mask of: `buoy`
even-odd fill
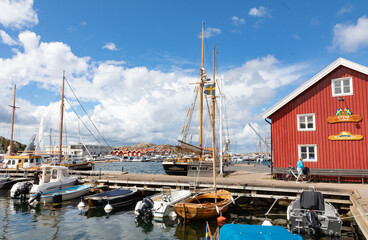
[[[108,214],[113,210],[113,208],[109,203],[104,207],[104,211]]]
[[[219,216],[217,219],[218,224],[224,224],[226,220],[226,218],[222,216]]]
[[[79,206],[77,206],[80,211],[82,211],[86,206],[84,202],[83,203],[83,199],[81,199],[81,202],[77,205]]]
[[[273,226],[271,222],[267,219],[262,223],[262,226]]]

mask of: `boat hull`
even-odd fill
[[[116,189],[118,190],[113,190],[105,192],[92,195],[85,198],[87,200],[89,207],[93,208],[94,207],[104,207],[109,203],[111,206],[116,207],[121,207],[129,205],[135,202],[135,196],[137,192],[137,189]]]
[[[81,197],[81,196],[85,195],[89,192],[91,185],[92,184],[89,184],[85,185],[81,185],[68,188],[57,191],[41,194],[41,202],[46,203],[54,202],[55,197],[60,196],[61,196],[61,201],[65,201]]]
[[[220,212],[224,213],[228,211],[230,204],[232,201],[232,195],[227,191],[223,190],[219,190],[217,193],[216,201],[215,203],[214,192],[206,193],[198,195],[186,201],[179,203],[175,205],[175,210],[177,214],[181,217],[185,219],[191,220],[206,219],[217,217],[220,215]]]
[[[191,196],[191,191],[187,190],[170,190],[169,192],[156,194],[150,197],[154,204],[153,205],[152,209],[150,210],[154,218],[163,218],[167,216],[174,210],[173,207],[177,202],[183,201]],[[142,200],[143,201],[138,201],[135,207],[135,214],[139,216],[140,209],[141,211],[144,207],[144,201]]]
[[[163,162],[162,165],[166,174],[171,175],[182,175],[186,176],[188,172],[188,167],[189,163],[183,162]]]
[[[289,204],[287,211],[287,218],[290,222],[291,230],[293,232],[301,233],[305,233],[313,235],[317,234],[321,235],[337,237],[341,236],[342,221],[336,209],[331,204],[327,202],[322,199],[320,205],[322,206],[318,209],[314,208],[312,209],[308,208],[304,208],[301,203],[302,199],[298,198],[293,201]],[[320,224],[318,228],[314,228],[310,220],[311,218],[311,210],[315,214],[316,218]],[[309,201],[313,203],[313,200]],[[304,191],[303,193],[308,191]]]

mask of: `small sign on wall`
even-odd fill
[[[341,132],[340,131],[339,135],[330,135],[328,138],[331,140],[362,140],[363,138],[363,136],[361,135],[354,135],[349,132],[345,131]]]
[[[362,117],[359,115],[353,115],[351,111],[347,108],[346,107],[343,111],[341,108],[336,111],[335,116],[331,116],[327,118],[327,122],[330,123],[348,122],[358,122],[362,121]]]

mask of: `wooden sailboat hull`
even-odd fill
[[[215,204],[214,191],[198,195],[184,202],[175,205],[175,210],[178,215],[185,219],[192,220],[203,219],[207,219],[217,217],[220,215],[220,212],[224,213],[228,211],[230,204],[232,201],[232,195],[227,191],[223,190],[219,190],[217,193],[217,202]],[[217,208],[219,211],[218,213]]]

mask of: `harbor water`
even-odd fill
[[[109,214],[105,213],[103,209],[87,209],[80,211],[77,206],[81,199],[65,202],[57,205],[53,204],[40,204],[35,207],[31,207],[24,201],[10,199],[9,194],[9,190],[0,190],[0,231],[2,239],[132,239],[136,240],[145,239],[204,239],[206,221],[188,222],[187,224],[178,218],[168,218],[163,220],[149,219],[137,219],[133,211],[134,205],[120,209],[115,209]],[[257,224],[261,224],[265,218],[264,214],[266,213],[270,205],[263,205],[251,204],[243,202],[232,207],[226,217],[228,223]],[[127,171],[133,173],[163,173],[161,163],[151,162],[115,162],[113,163],[100,163],[96,165],[96,169],[121,171],[122,166]],[[277,206],[271,212],[269,216],[273,224],[287,227],[286,214],[286,207]],[[343,236],[339,239],[362,239],[359,235],[357,229],[351,219],[344,221]],[[212,234],[220,230],[215,218],[209,221]],[[138,195],[137,200],[142,199],[144,195]],[[308,235],[303,238],[309,239]]]

